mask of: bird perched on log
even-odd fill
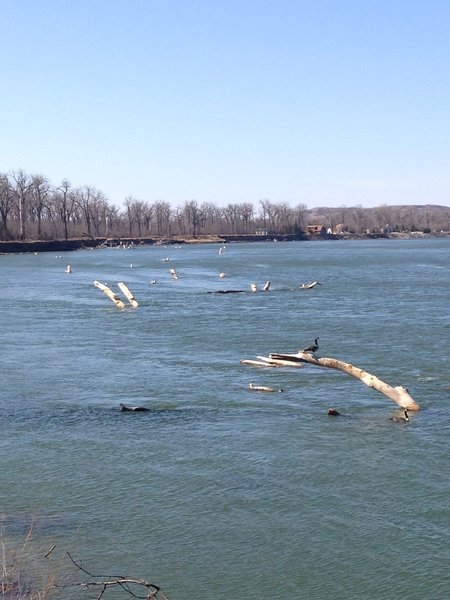
[[[310,346],[302,350],[302,352],[315,353],[318,349],[319,348],[318,341],[321,338],[315,338],[315,343]]]
[[[404,409],[404,415],[396,416],[390,418],[392,421],[397,422],[405,423],[409,422],[409,418],[407,409]]]

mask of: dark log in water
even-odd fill
[[[122,403],[120,403],[120,410],[126,412],[145,412],[151,410],[147,408],[140,406],[128,406]]]

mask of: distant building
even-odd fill
[[[307,227],[307,231],[308,235],[315,236],[326,236],[327,232],[326,227],[323,225],[308,225]]]
[[[255,231],[255,235],[259,235],[264,236],[268,235],[268,231],[265,229],[256,229]]]

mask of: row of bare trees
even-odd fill
[[[402,205],[394,206],[382,205],[372,208],[366,208],[359,205],[351,207],[343,206],[338,208],[316,209],[308,212],[309,219],[337,232],[344,231],[357,234],[376,233],[409,232],[420,232],[429,233],[445,231],[450,231],[450,207],[435,205]]]
[[[285,203],[274,203],[267,199],[259,200],[256,208],[251,202],[230,203],[225,207],[219,207],[210,201],[200,204],[195,200],[188,200],[180,207],[173,208],[167,201],[150,202],[127,196],[121,209],[110,203],[104,193],[92,186],[74,187],[66,178],[56,187],[44,175],[30,175],[22,170],[0,173],[0,240],[18,240],[22,241],[76,238],[86,236],[94,238],[127,237],[134,238],[234,234],[254,234],[259,231],[274,234],[297,234],[307,231],[308,224],[322,225],[328,230],[334,232],[346,231],[359,234],[370,232],[450,230],[450,209],[437,206],[382,206],[372,209],[367,209],[360,206],[309,210],[305,204],[300,203],[294,208]]]
[[[119,218],[117,210],[109,205],[107,199],[101,191],[89,186],[73,188],[68,180],[63,180],[59,186],[53,186],[47,178],[41,175],[30,175],[21,170],[5,174],[0,172],[0,239],[5,240],[16,239],[22,241],[33,239],[67,239],[74,235],[87,235],[95,238],[106,235],[105,225],[109,219]]]

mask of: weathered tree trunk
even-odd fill
[[[112,300],[117,307],[121,309],[125,308],[125,304],[124,303],[108,286],[97,281],[94,281],[94,285],[103,292],[106,296]]]
[[[318,366],[330,368],[338,370],[348,374],[358,379],[368,386],[383,394],[395,402],[401,407],[413,411],[420,410],[420,406],[416,403],[409,393],[407,389],[401,386],[392,387],[375,376],[351,364],[332,358],[323,357],[319,358],[311,354],[303,352],[294,355],[274,353],[269,354],[268,360],[278,364],[283,360],[283,365],[292,360],[293,366],[299,362],[303,362]]]
[[[139,304],[128,287],[124,282],[118,282],[118,286],[129,302],[134,308],[138,308]]]

